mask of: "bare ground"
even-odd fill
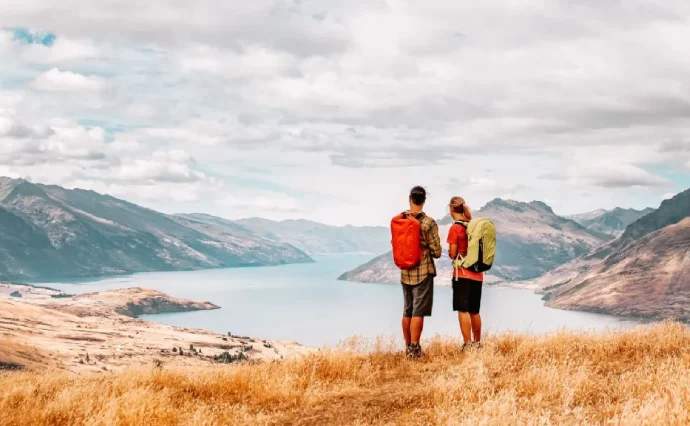
[[[174,327],[133,318],[124,314],[132,315],[137,312],[151,313],[219,308],[213,304],[174,298],[154,290],[137,288],[87,294],[74,297],[53,298],[61,292],[24,286],[1,284],[0,289],[0,369],[39,368],[43,367],[63,369],[75,372],[102,372],[143,365],[165,365],[182,367],[208,365],[215,362],[213,358],[227,352],[226,361],[238,356],[250,359],[280,359],[309,351],[296,343],[267,341],[259,339],[222,335],[202,330]],[[23,297],[9,296],[18,290]]]

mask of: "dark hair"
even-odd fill
[[[421,205],[425,203],[426,199],[426,191],[423,187],[419,186],[416,186],[411,189],[410,194],[410,200],[416,205]]]

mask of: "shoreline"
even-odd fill
[[[15,285],[24,285],[36,287],[41,287],[42,284],[61,283],[95,282],[122,277],[129,277],[140,274],[163,273],[195,272],[200,271],[243,269],[254,268],[266,268],[292,265],[313,264],[318,262],[310,256],[310,260],[269,264],[245,264],[234,266],[216,266],[199,268],[139,271],[129,271],[115,272],[108,274],[101,274],[87,275],[75,277],[66,277],[50,279],[34,279],[19,281],[17,277],[13,278],[4,277],[0,278],[0,283],[5,283]]]
[[[219,309],[215,304],[176,298],[154,290],[138,287],[73,295],[50,289],[12,284],[0,284],[0,370],[11,370],[55,368],[77,373],[114,371],[133,366],[198,366],[229,363],[245,360],[279,360],[307,353],[313,350],[296,342],[277,341],[215,333],[207,330],[172,326],[136,318],[143,314],[169,313]]]

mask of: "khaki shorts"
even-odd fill
[[[404,299],[404,306],[403,317],[407,318],[412,317],[427,317],[432,315],[433,299],[434,277],[433,275],[428,275],[423,281],[416,285],[402,284]]]

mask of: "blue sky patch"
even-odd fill
[[[675,189],[681,191],[690,188],[690,173],[674,168],[667,166],[655,166],[647,169],[647,170],[656,175],[669,180],[673,182]]]
[[[15,28],[11,28],[10,30],[13,34],[14,40],[19,41],[23,43],[30,44],[41,44],[47,46],[51,46],[54,42],[56,38],[55,34],[48,32],[41,32],[33,31],[25,27],[19,27]]]

